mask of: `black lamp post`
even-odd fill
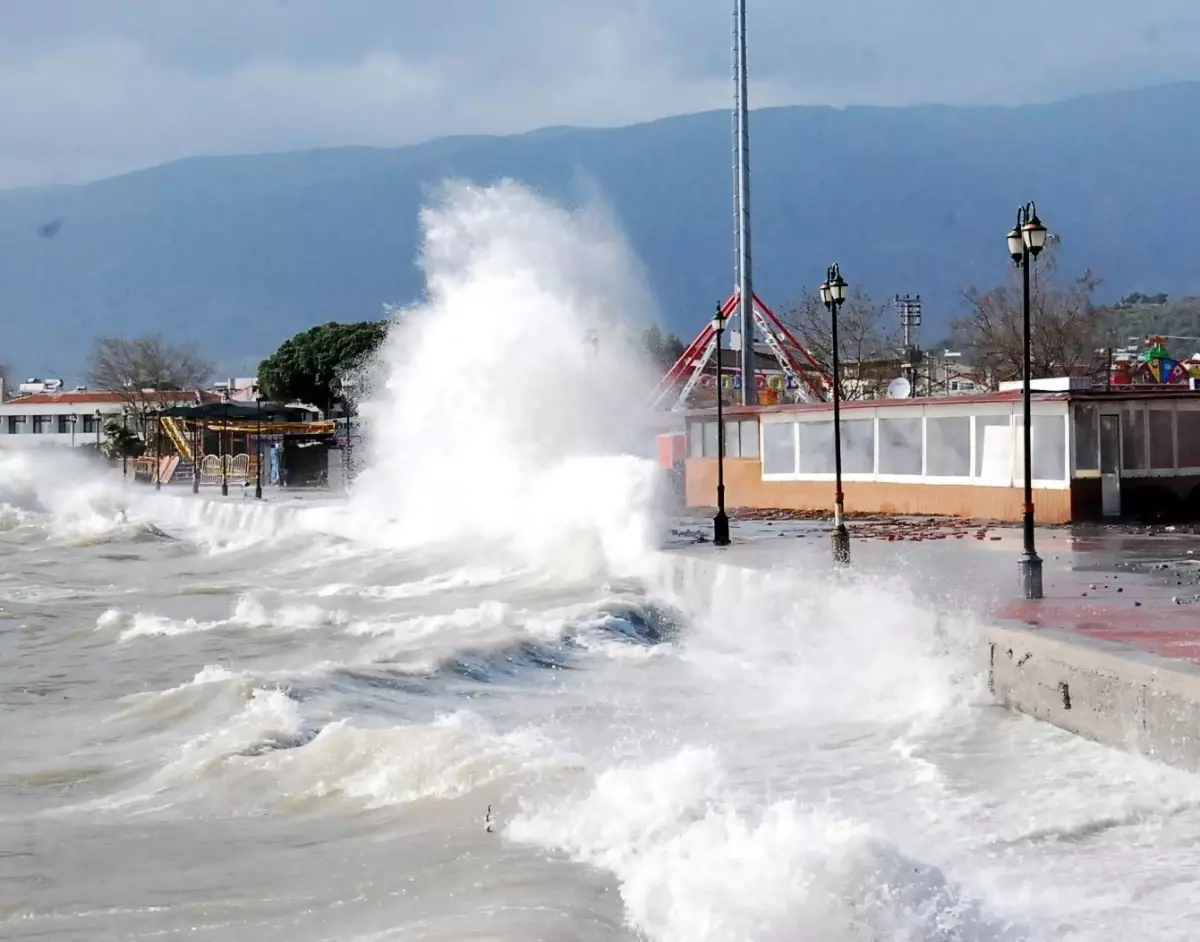
[[[160,491],[162,483],[161,479],[163,460],[162,462],[163,439],[163,412],[161,402],[157,413],[156,444],[155,490]]]
[[[835,470],[835,514],[832,540],[834,560],[839,563],[850,563],[850,543],[848,531],[844,523],[844,499],[842,487],[842,470],[840,428],[840,366],[838,332],[839,309],[845,300],[848,285],[842,276],[838,264],[828,266],[826,280],[820,287],[820,296],[831,317],[833,423]]]
[[[123,408],[122,417],[122,442],[121,446],[122,468],[123,479],[127,479],[128,436],[128,410]]]
[[[219,446],[221,466],[221,490],[222,496],[228,496],[228,482],[227,477],[228,463],[226,459],[226,443],[225,438],[229,431],[228,426],[228,415],[229,393],[227,388],[222,392],[223,400],[223,426],[219,436]]]
[[[78,415],[74,413],[70,415],[71,435],[71,447],[75,448],[75,436],[78,419]]]
[[[725,492],[723,470],[723,463],[725,452],[725,431],[723,415],[723,395],[722,342],[724,326],[724,319],[719,304],[717,311],[713,318],[712,325],[716,339],[715,355],[717,360],[716,377],[718,457],[717,510],[714,520],[714,546],[727,546],[731,543],[729,523],[725,508]]]
[[[192,430],[192,490],[194,494],[198,494],[200,485],[200,469],[206,429],[202,415],[198,414],[193,421]],[[194,398],[194,405],[198,407],[203,406],[203,398],[197,388]]]
[[[353,477],[352,428],[352,421],[354,406],[354,396],[358,383],[356,378],[345,377],[340,381],[342,403],[344,412],[343,419],[345,428],[343,485],[348,488]]]
[[[1031,414],[1030,270],[1032,261],[1046,245],[1047,229],[1037,216],[1035,204],[1031,201],[1018,209],[1016,225],[1007,235],[1007,247],[1014,264],[1022,269],[1023,355],[1023,403],[1024,425],[1023,429],[1024,473],[1023,552],[1019,564],[1021,591],[1026,600],[1043,598],[1042,559],[1036,554],[1032,489]]]
[[[256,437],[255,441],[256,461],[256,475],[255,500],[261,500],[263,496],[262,487],[262,414],[261,410],[262,398],[261,388],[256,385],[255,389],[256,411]]]
[[[97,456],[100,456],[101,436],[101,428],[102,416],[100,410],[96,409],[94,415],[94,419],[96,443],[96,448]]]

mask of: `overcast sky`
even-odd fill
[[[731,0],[223,0],[0,0],[0,186],[85,180],[195,154],[241,153],[348,144],[401,145],[448,133],[514,132],[552,124],[619,124],[729,105]],[[1200,1],[1186,0],[749,0],[751,104],[1018,103],[1200,77]]]

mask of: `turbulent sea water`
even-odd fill
[[[692,565],[664,552],[653,467],[618,440],[634,408],[620,353],[594,352],[578,340],[630,263],[602,219],[549,207],[518,187],[454,191],[425,215],[430,298],[401,320],[374,370],[368,462],[348,500],[223,500],[131,487],[68,458],[0,451],[0,938],[49,940],[631,940],[709,942],[1193,939],[1200,811],[1198,780],[1077,739],[991,705],[971,646],[971,601],[948,601],[906,572],[829,572],[824,552],[796,550],[788,571],[758,576],[719,567],[700,581],[668,578]],[[479,344],[463,353],[478,384],[449,408],[429,362],[468,327]]]

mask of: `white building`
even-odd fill
[[[103,441],[105,424],[113,420],[120,421],[130,409],[127,399],[113,393],[91,391],[81,388],[64,392],[60,380],[31,380],[20,385],[14,397],[0,401],[0,447],[76,446],[95,445]],[[139,394],[139,401],[160,404],[165,408],[194,403],[195,391],[147,391]]]

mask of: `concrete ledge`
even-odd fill
[[[986,630],[984,640],[988,648],[989,687],[999,703],[1100,743],[1145,755],[1172,766],[1194,772],[1200,769],[1200,665],[1167,659],[1118,642],[1082,637],[1065,631],[1014,626],[996,626]]]
[[[1111,640],[1068,629],[1033,627],[999,615],[988,618],[977,636],[979,669],[986,670],[989,688],[999,704],[1105,745],[1136,753],[1187,771],[1200,773],[1200,663],[1160,655],[1120,640]],[[710,548],[682,548],[664,552],[659,587],[687,599],[690,605],[707,606],[721,586],[736,583],[748,591],[779,584],[776,580],[792,577],[797,570],[770,564],[755,555],[753,542],[738,547],[743,558]],[[1191,621],[1186,611],[1171,605],[1173,617]],[[1156,609],[1136,609],[1148,615]]]

